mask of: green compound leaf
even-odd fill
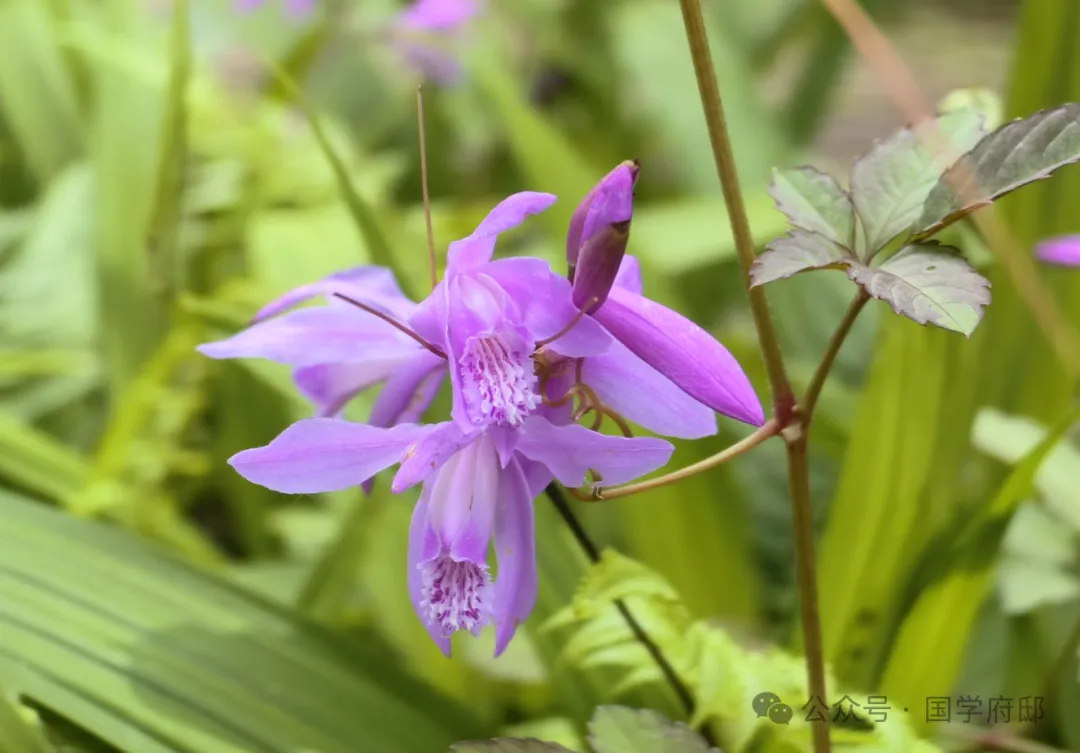
[[[799,273],[816,269],[841,268],[858,263],[849,251],[828,238],[817,233],[796,229],[786,236],[768,244],[767,250],[756,259],[751,268],[752,287],[791,277]]]
[[[851,185],[852,198],[863,230],[858,256],[864,260],[869,259],[892,239],[910,228],[924,210],[924,203],[944,172],[958,157],[974,147],[985,134],[982,115],[973,110],[961,110],[944,115],[921,125],[916,129],[903,129],[875,147],[869,154],[857,161],[852,170]],[[932,140],[935,133],[943,143]]]
[[[905,246],[879,267],[853,266],[848,271],[848,276],[873,297],[888,302],[895,312],[921,324],[929,324],[970,336],[981,320],[984,307],[990,303],[990,283],[980,275],[951,247],[928,244]]]
[[[769,191],[779,210],[787,216],[795,228],[815,233],[842,247],[850,249],[854,247],[855,231],[855,209],[850,198],[833,176],[812,167],[774,168]]]
[[[711,748],[694,730],[683,724],[673,722],[652,710],[638,710],[617,706],[601,706],[596,711],[589,725],[589,739],[595,753],[718,753],[717,749]]]
[[[915,238],[924,239],[980,208],[1025,185],[1048,177],[1056,170],[1080,159],[1080,103],[1072,103],[1042,111],[1023,119],[1010,122],[983,139],[945,173],[929,193],[916,224]]]

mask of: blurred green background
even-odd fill
[[[627,596],[686,675],[699,704],[694,721],[709,723],[727,750],[809,751],[783,447],[777,441],[706,475],[626,499],[576,508],[596,541],[620,553],[593,570],[544,497],[536,501],[542,589],[536,611],[504,657],[492,661],[492,636],[456,641],[452,661],[440,655],[411,610],[405,586],[406,531],[413,497],[391,498],[384,480],[373,495],[282,496],[244,482],[224,461],[236,451],[265,443],[311,408],[294,392],[287,368],[259,361],[210,362],[193,346],[237,331],[268,298],[342,268],[389,258],[406,284],[421,290],[427,275],[413,75],[375,31],[399,8],[392,0],[323,0],[312,18],[290,18],[275,0],[253,14],[238,14],[227,0],[191,0],[188,27],[174,25],[169,4],[130,0],[0,0],[0,698],[0,752],[443,751],[457,739],[529,734],[584,751],[583,728],[598,704],[617,703],[687,717],[604,599]],[[811,448],[825,648],[838,696],[886,695],[892,708],[886,723],[851,725],[848,750],[913,751],[914,736],[975,750],[970,724],[926,722],[926,697],[1014,698],[1010,732],[1079,751],[1080,442],[1064,437],[1035,474],[1034,447],[1074,411],[1075,390],[1010,285],[967,226],[950,231],[993,280],[994,303],[972,339],[899,320],[875,302],[855,326],[822,397]],[[567,219],[590,186],[623,158],[642,162],[630,250],[642,260],[647,293],[707,326],[738,356],[766,401],[768,391],[702,119],[678,6],[674,0],[490,0],[463,54],[468,76],[460,87],[424,87],[434,229],[439,248],[464,235],[508,192],[553,191],[559,204],[499,245],[502,252],[539,254],[561,269]],[[809,162],[839,174],[903,120],[834,21],[816,0],[706,0],[712,47],[755,239],[762,245],[786,230],[766,191],[771,167]],[[1075,0],[864,2],[934,102],[955,88],[990,88],[1009,118],[1080,98],[1080,5]],[[823,272],[778,283],[767,290],[794,382],[804,388],[852,294],[844,275]],[[1025,249],[1047,235],[1079,231],[1080,171],[1073,168],[1000,203]],[[724,418],[717,438],[677,445],[676,466],[706,457],[746,433]],[[1042,270],[1072,320],[1080,325],[1080,270]],[[756,719],[750,700],[761,691],[779,692],[797,711],[789,728]],[[1032,728],[1015,724],[1021,696],[1045,698],[1045,716]],[[349,410],[362,420],[374,395],[362,395]],[[272,76],[277,64],[304,94]]]

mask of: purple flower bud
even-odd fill
[[[614,282],[627,247],[633,210],[634,189],[639,171],[638,161],[628,160],[617,166],[594,187],[577,208],[571,221],[567,239],[567,259],[569,278],[573,285],[573,303],[579,308],[588,308],[589,313],[596,311],[605,301]]]
[[[1041,242],[1036,248],[1036,257],[1042,261],[1051,264],[1080,267],[1080,235],[1070,235],[1052,238]]]

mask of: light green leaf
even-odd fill
[[[445,749],[453,741],[478,734],[470,715],[411,679],[377,647],[350,642],[121,533],[0,493],[0,644],[0,670],[10,691],[23,695],[115,746],[147,753],[274,753],[284,750],[355,753],[357,746],[390,753]]]
[[[989,282],[970,267],[957,250],[950,247],[924,244],[907,246],[879,267],[852,266],[848,271],[849,277],[875,298],[886,301],[896,313],[922,324],[930,324],[970,336],[981,320],[984,306],[990,303]]]
[[[1038,502],[1030,502],[1021,506],[1014,514],[1002,542],[1002,551],[1005,555],[1029,559],[1055,565],[1070,566],[1075,556],[1077,540],[1075,533],[1068,528],[1061,525],[1061,521]]]
[[[53,747],[48,743],[40,726],[33,721],[35,713],[21,706],[17,699],[9,697],[7,693],[0,689],[0,751],[7,753],[54,753]]]
[[[1056,568],[1046,563],[1018,557],[1008,557],[1001,563],[998,584],[1002,607],[1006,614],[1013,615],[1025,614],[1043,606],[1073,602],[1080,594],[1080,579],[1075,575]]]
[[[938,111],[942,114],[965,111],[974,111],[982,115],[983,121],[983,128],[987,131],[995,130],[1002,125],[1004,104],[998,93],[992,89],[982,88],[955,89],[941,99],[938,105]]]
[[[1018,463],[1048,438],[1046,428],[1023,416],[1011,416],[993,409],[986,409],[978,415],[973,431],[972,441],[979,450],[1009,464]],[[1080,489],[1075,481],[1080,475],[1080,451],[1068,443],[1061,442],[1049,449],[1045,461],[1040,464],[1035,475],[1035,485],[1048,507],[1062,521],[1068,524],[1073,531],[1080,532]]]
[[[36,177],[43,182],[51,178],[80,154],[84,137],[79,120],[77,93],[56,35],[49,3],[38,0],[10,0],[0,4],[0,107],[23,155]]]
[[[798,167],[794,168],[774,168],[770,190],[779,210],[787,216],[794,227],[819,235],[844,248],[853,249],[855,241],[855,210],[851,199],[834,177],[813,167]]]
[[[557,744],[533,739],[513,738],[503,738],[481,741],[474,741],[459,743],[452,746],[449,753],[573,753],[569,749]]]
[[[1026,118],[1008,123],[984,138],[945,173],[929,193],[916,223],[916,238],[926,238],[970,213],[1027,184],[1048,177],[1056,170],[1080,159],[1080,103],[1073,103],[1039,112]]]
[[[858,249],[860,258],[869,259],[894,237],[908,229],[919,217],[925,201],[944,171],[962,154],[976,145],[984,134],[981,115],[971,109],[944,115],[917,128],[901,130],[855,163],[852,172],[850,191],[862,226],[864,243]],[[935,151],[934,131],[941,140],[945,153]]]
[[[650,710],[637,710],[616,706],[600,706],[589,725],[589,740],[596,753],[720,753],[714,748],[710,748],[700,735],[685,725],[673,722]]]
[[[771,242],[765,252],[756,258],[751,268],[752,286],[759,286],[774,281],[791,277],[801,272],[817,269],[841,268],[857,263],[848,250],[842,247],[832,240],[820,234],[803,230],[794,230],[789,235]]]

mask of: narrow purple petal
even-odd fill
[[[319,296],[331,297],[336,292],[373,306],[402,321],[407,317],[415,304],[404,296],[390,269],[376,266],[362,266],[335,273],[319,281],[301,286],[275,299],[263,307],[253,319],[258,321],[282,312],[306,300]],[[364,316],[374,318],[364,312]]]
[[[456,453],[470,444],[476,437],[465,435],[453,421],[427,426],[428,432],[417,440],[415,445],[403,450],[404,459],[391,485],[393,493],[400,493],[418,483],[424,481],[437,471]]]
[[[719,342],[697,325],[680,314],[651,300],[615,287],[607,302],[594,316],[626,347],[696,400],[723,414],[752,425],[761,426],[765,420],[762,406],[749,380],[735,358]]]
[[[433,31],[447,31],[463,25],[479,14],[482,4],[477,0],[418,0],[397,15],[397,23],[412,30]]]
[[[429,612],[424,603],[421,568],[438,554],[439,546],[437,535],[430,526],[428,519],[430,485],[425,485],[411,518],[407,558],[407,572],[409,593],[415,612],[435,643],[448,658],[451,652],[450,638],[443,635],[440,627],[429,618]]]
[[[1043,241],[1036,246],[1036,255],[1041,261],[1052,264],[1068,266],[1080,266],[1080,234],[1053,238]]]
[[[336,363],[302,367],[294,370],[293,379],[301,393],[315,404],[318,417],[332,417],[340,413],[351,399],[361,392],[391,377],[399,361],[395,360],[389,363],[380,361],[368,363]]]
[[[330,418],[314,418],[298,421],[287,428],[267,446],[242,451],[227,461],[247,480],[275,491],[293,494],[337,491],[360,485],[380,471],[401,460],[410,444],[418,441],[432,430],[429,426],[401,425],[387,429]]]
[[[610,335],[592,319],[580,316],[572,301],[570,283],[553,272],[548,261],[529,257],[519,257],[498,260],[485,266],[483,273],[496,281],[500,286],[521,309],[524,325],[535,341],[547,339],[561,332],[577,318],[576,324],[549,346],[552,351],[571,357],[583,357],[604,353],[612,341]]]
[[[499,474],[498,505],[495,520],[495,548],[498,566],[493,609],[496,634],[495,657],[501,655],[516,632],[517,626],[527,618],[535,605],[538,589],[538,578],[535,545],[533,498],[526,477],[517,462],[512,462]]]
[[[527,217],[544,211],[556,201],[557,197],[551,194],[535,192],[521,192],[512,195],[500,202],[487,216],[470,236],[450,244],[448,251],[446,277],[449,278],[456,274],[490,261],[493,255],[498,235],[520,225]]]
[[[528,459],[518,453],[516,460],[523,473],[528,491],[529,500],[535,500],[554,479],[553,475],[543,464]]]
[[[620,343],[615,341],[605,354],[585,359],[582,369],[582,380],[596,392],[603,403],[625,418],[651,431],[664,436],[693,439],[714,435],[717,430],[716,416],[712,409],[689,396],[670,380],[645,362]]]
[[[390,376],[373,407],[369,423],[376,426],[390,426],[400,422],[408,423],[417,422],[437,393],[446,369],[446,360],[422,349],[416,356],[401,365]]]
[[[667,463],[674,449],[669,442],[652,437],[630,438],[600,434],[577,424],[557,426],[538,416],[534,416],[522,426],[517,451],[530,459],[544,464],[559,481],[567,486],[579,486],[586,482],[588,469],[596,470],[602,478],[601,486],[625,483],[658,469]]]
[[[636,257],[628,254],[623,257],[618,273],[615,279],[614,286],[621,288],[631,293],[642,295],[643,289],[643,285],[640,264]]]
[[[421,349],[417,343],[380,320],[354,308],[319,307],[302,309],[251,326],[222,341],[200,345],[197,350],[207,356],[216,359],[239,358],[261,358],[298,367],[332,363],[381,362],[388,363],[410,357]]]

